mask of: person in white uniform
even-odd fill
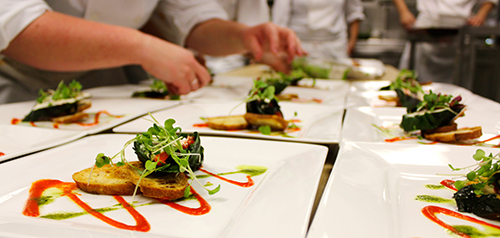
[[[465,25],[478,26],[483,25],[489,13],[499,1],[497,0],[436,0],[432,1],[422,0],[417,0],[416,4],[418,13],[417,18],[410,11],[404,0],[393,0],[400,15],[400,21],[403,27],[408,30],[422,28],[445,28],[458,29]],[[414,68],[418,73],[420,78],[424,81],[428,81],[450,83],[457,83],[456,72],[457,72],[456,53],[458,46],[458,36],[454,36],[439,42],[420,42],[416,44],[414,60],[415,63]],[[410,47],[408,43],[403,53],[399,67],[401,69],[409,68]],[[476,4],[480,4],[479,10],[474,16],[473,9]]]
[[[245,24],[249,26],[253,26],[267,22],[270,20],[270,13],[267,0],[217,0],[217,1],[227,13],[230,20]],[[221,57],[206,56],[206,66],[215,74],[222,73],[242,67],[246,65],[249,59],[243,55],[239,54],[238,54]]]
[[[353,50],[358,36],[360,21],[365,19],[361,0],[275,0],[272,10],[272,21],[279,25],[289,27],[294,30],[301,41],[303,49],[308,53],[310,58],[318,58],[350,63],[349,58]]]
[[[123,66],[137,65],[155,77],[166,82],[171,92],[178,94],[186,94],[207,84],[211,78],[205,68],[197,62],[192,52],[178,45],[184,46],[204,54],[217,55],[251,52],[255,58],[260,58],[264,52],[276,53],[282,49],[292,56],[301,55],[302,50],[294,39],[295,33],[288,29],[271,24],[263,24],[252,27],[226,20],[228,15],[216,2],[205,0],[102,0],[0,0],[0,83],[0,103],[30,100],[35,99],[39,89],[55,88],[61,79],[78,79],[85,88],[93,86],[128,83],[132,73]],[[153,16],[163,21],[172,43],[137,30],[149,20]]]

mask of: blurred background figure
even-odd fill
[[[253,26],[270,21],[270,13],[267,1],[265,0],[216,0],[228,14],[228,19],[251,26]],[[206,65],[213,74],[222,73],[242,67],[249,63],[250,59],[240,54],[226,56],[222,57],[206,56],[205,55]]]
[[[448,30],[453,29],[457,30],[466,25],[475,26],[479,26],[483,25],[489,13],[499,1],[497,0],[435,0],[431,1],[425,0],[417,0],[416,3],[418,14],[416,18],[410,10],[404,0],[393,0],[394,3],[399,13],[401,25],[410,32],[419,29]],[[456,73],[457,64],[456,59],[459,41],[459,36],[456,34],[440,38],[440,42],[418,42],[415,46],[415,53],[413,57],[414,68],[419,74],[419,78],[423,81],[429,81],[449,83],[456,83],[457,77]],[[407,44],[401,58],[399,68],[401,69],[413,67],[410,64],[410,45]],[[474,7],[478,7],[477,13],[473,14]]]
[[[353,63],[349,60],[357,40],[360,23],[365,17],[361,0],[274,0],[272,11],[272,21],[279,25],[288,27],[295,31],[309,57],[323,59],[332,60],[350,65]]]

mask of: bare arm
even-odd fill
[[[266,23],[251,27],[245,25],[237,22],[227,21],[216,19],[212,19],[197,25],[190,33],[186,40],[186,46],[196,50],[201,53],[209,55],[219,55],[238,54],[250,52],[256,60],[261,60],[262,56],[268,53],[276,55],[280,52],[286,52],[288,63],[296,56],[301,56],[305,53],[301,47],[300,42],[293,31],[287,28],[280,27],[272,23]],[[276,68],[282,68],[280,65]]]
[[[488,15],[490,11],[494,8],[494,4],[490,2],[485,2],[487,3],[482,4],[476,15],[472,17],[469,19],[468,20],[467,24],[473,26],[480,26],[484,24],[484,22]]]
[[[408,30],[412,28],[415,22],[415,17],[408,8],[404,0],[393,0],[394,3],[398,12],[399,12],[401,25],[406,29]]]
[[[197,63],[192,53],[180,47],[133,29],[89,21],[54,12],[48,11],[33,22],[16,37],[2,53],[16,60],[36,68],[57,71],[78,71],[107,68],[135,64],[140,65],[153,75],[166,82],[174,93],[184,94],[208,83],[209,75],[203,67]],[[197,77],[200,85],[192,85],[191,81]]]
[[[359,32],[360,22],[361,21],[357,20],[355,21],[350,23],[349,25],[348,52],[347,52],[349,56],[351,56],[356,43]]]

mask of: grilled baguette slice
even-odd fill
[[[446,132],[441,132],[430,134],[423,134],[424,138],[434,141],[445,142],[456,142],[469,140],[481,137],[482,135],[482,129],[479,125],[478,127],[464,128]]]
[[[88,118],[88,114],[83,112],[85,110],[91,107],[91,101],[87,99],[84,99],[78,102],[78,104],[77,113],[58,117],[51,118],[53,122],[66,124],[75,122],[83,120]]]
[[[139,160],[134,162],[130,162],[127,166],[129,169],[131,181],[139,187],[144,196],[162,199],[171,200],[182,198],[185,190],[188,185],[188,180],[187,176],[183,173],[154,173],[144,178],[140,179],[141,175],[140,170],[144,170],[143,164]]]
[[[209,128],[217,130],[240,130],[247,129],[248,127],[248,123],[245,119],[243,115],[235,115],[231,116],[224,116],[207,118],[207,123]]]
[[[96,167],[92,168],[88,168],[78,172],[74,173],[72,177],[75,182],[80,189],[86,192],[95,194],[116,195],[132,195],[134,191],[135,187],[130,178],[130,174],[128,166],[105,165],[100,168]],[[92,173],[90,178],[89,182],[89,176],[91,172]]]
[[[258,114],[254,113],[246,113],[244,116],[247,122],[253,126],[263,126],[267,125],[271,127],[272,130],[277,131],[282,131],[287,128],[289,122],[283,119],[284,118],[277,115]]]

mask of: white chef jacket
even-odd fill
[[[466,24],[467,19],[471,16],[473,7],[477,4],[482,4],[486,2],[490,2],[494,4],[498,4],[498,0],[435,0],[431,1],[425,0],[417,0],[417,5],[418,15],[415,23],[415,27],[429,28],[432,27],[460,27]]]
[[[348,58],[347,53],[347,36],[348,24],[357,20],[364,20],[365,16],[363,12],[362,2],[359,0],[275,0],[272,11],[272,19],[276,24],[289,27],[296,32],[297,36],[301,39],[303,48],[308,52],[310,57],[317,58],[322,58],[338,60]]]
[[[430,81],[457,84],[457,70],[456,53],[458,45],[458,35],[447,42],[439,42],[435,43],[425,42],[421,42],[416,45],[414,60],[415,64],[415,69],[419,74],[420,79],[424,81]],[[465,25],[467,21],[472,15],[472,10],[475,5],[490,2],[494,4],[498,4],[498,0],[435,0],[431,1],[425,0],[417,0],[417,10],[419,11],[414,26],[416,28],[459,28]],[[409,68],[410,48],[408,43],[402,55],[399,67],[401,69]],[[463,86],[470,89],[472,82],[465,82]]]
[[[261,24],[270,21],[270,10],[266,0],[217,0],[218,3],[224,8],[228,15],[229,19],[251,26]],[[246,66],[247,60],[243,55],[237,54],[235,55],[225,56],[219,57],[205,56],[206,62],[206,66],[214,73],[222,73]]]
[[[227,19],[227,14],[217,2],[209,0],[45,0],[0,0],[0,47],[0,51],[7,48],[8,44],[27,26],[45,12],[51,10],[94,21],[139,29],[153,16],[158,16],[165,28],[165,32],[170,36],[168,40],[183,46],[186,38],[193,27],[198,23],[214,18]],[[55,88],[60,80],[78,79],[85,88],[96,86],[127,83],[133,73],[136,76],[137,69],[132,73],[125,71],[121,68],[98,70],[87,72],[76,72],[64,73],[39,70],[13,61],[0,54],[0,103],[35,99],[39,89]]]

